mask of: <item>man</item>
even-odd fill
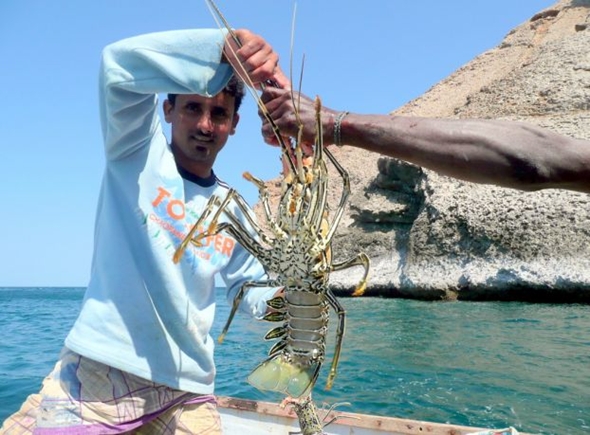
[[[547,188],[561,188],[590,193],[590,141],[566,137],[536,126],[517,122],[495,120],[453,119],[441,119],[384,115],[366,115],[335,111],[322,106],[322,116],[324,144],[349,145],[407,161],[449,176],[473,182],[492,184],[529,191]],[[303,140],[312,144],[315,136],[315,105],[308,97],[292,98],[289,91],[267,88],[261,97],[268,111],[283,134],[296,135],[298,127],[293,101],[300,103],[299,116],[303,124]],[[262,132],[267,142],[277,144],[270,126],[263,118]]]
[[[100,113],[105,145],[106,167],[98,206],[91,277],[78,319],[66,339],[65,347],[53,372],[45,380],[40,393],[29,397],[18,413],[6,420],[0,432],[8,434],[32,433],[105,434],[129,432],[151,434],[220,434],[220,423],[213,399],[215,368],[213,358],[214,342],[209,334],[215,310],[215,275],[220,274],[226,285],[230,301],[245,282],[265,278],[261,264],[225,233],[214,237],[202,247],[188,247],[178,265],[172,261],[174,252],[199,217],[212,194],[223,198],[229,187],[216,178],[212,168],[216,158],[239,122],[238,110],[243,94],[243,85],[233,77],[238,68],[256,86],[269,79],[288,87],[288,82],[277,65],[278,57],[263,39],[243,29],[236,32],[243,45],[240,49],[217,29],[167,32],[138,36],[109,45],[103,52],[100,79]],[[248,291],[240,309],[260,318],[266,312],[266,302],[278,289],[255,288]],[[171,124],[171,143],[164,138],[156,100],[159,93],[169,93],[163,107],[165,120]],[[244,214],[236,206],[231,211],[241,220]]]

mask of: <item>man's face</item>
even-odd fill
[[[224,146],[229,136],[233,135],[240,116],[234,112],[234,97],[224,92],[220,93],[211,98],[196,95],[177,95],[174,107],[167,99],[164,103],[164,113],[166,122],[171,123],[172,148],[177,164],[187,171],[204,178],[210,176],[212,167],[218,153]]]

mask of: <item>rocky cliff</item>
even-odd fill
[[[480,185],[454,180],[409,164],[350,147],[332,150],[350,175],[352,188],[350,203],[333,243],[334,259],[352,258],[361,250],[368,254],[372,262],[367,295],[428,299],[503,300],[590,302],[590,195],[557,190],[528,193],[487,185]],[[540,12],[508,34],[499,46],[480,55],[415,100],[393,113],[404,115],[456,118],[492,118],[525,121],[571,136],[590,139],[590,0],[563,0]],[[337,294],[349,294],[363,272],[358,266],[332,275],[331,284]],[[268,182],[277,194],[278,180]],[[338,192],[332,192],[333,199],[338,197]]]

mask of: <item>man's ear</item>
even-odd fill
[[[174,107],[173,106],[171,102],[167,99],[165,99],[163,103],[163,109],[165,120],[167,123],[171,123],[171,113]]]
[[[232,129],[231,129],[229,134],[231,135],[235,134],[235,131],[237,126],[239,122],[240,117],[239,113],[235,113],[233,117],[232,124]]]

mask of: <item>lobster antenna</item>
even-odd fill
[[[273,132],[279,143],[283,156],[287,156],[290,168],[293,173],[295,173],[295,167],[293,162],[289,155],[290,153],[286,150],[290,149],[285,142],[283,138],[280,134],[279,128],[269,114],[266,108],[260,99],[256,91],[253,83],[249,78],[245,68],[240,63],[240,76],[243,75],[242,79],[248,84],[248,91],[252,96],[265,117],[271,125]],[[213,0],[206,0],[206,3],[219,29],[225,28],[239,48],[243,45],[230,25],[214,2]],[[280,88],[277,82],[273,80],[269,80],[265,83],[261,83],[260,86],[263,91],[266,85],[273,86],[273,87]],[[229,48],[234,56],[237,54],[231,46]]]
[[[301,183],[305,183],[305,176],[303,168],[303,155],[301,147],[301,140],[303,132],[303,124],[300,117],[301,95],[304,66],[305,55],[303,56],[298,85],[298,94],[297,101],[295,101],[293,92],[291,92],[291,98],[293,106],[295,109],[295,115],[298,126],[298,131],[297,136],[295,139],[294,156],[296,160],[297,169],[296,173]],[[293,70],[293,66],[294,64],[293,59],[296,22],[297,8],[297,3],[294,3],[291,30],[290,53],[290,59],[289,63],[291,82],[291,89],[294,89],[292,77],[294,77]]]
[[[219,9],[213,1],[214,0],[206,0],[208,6],[219,28],[225,27],[232,38],[238,47],[242,46],[241,42],[232,28]],[[259,84],[263,91],[266,85],[278,88],[280,88],[277,82],[273,80],[269,80],[264,83]],[[223,26],[219,23],[218,19],[222,22]],[[246,71],[242,68],[244,72]]]
[[[298,89],[299,93],[297,103],[296,105],[294,99],[292,102],[296,110],[295,115],[296,113],[297,122],[301,125],[302,123],[299,114],[301,95],[303,76],[305,60],[305,54],[303,54],[302,58],[300,74],[298,85]],[[291,36],[290,47],[290,77],[293,78],[293,64],[294,42],[296,15],[297,4],[295,2],[294,7],[292,22]],[[293,83],[291,83],[291,87],[293,88]]]
[[[230,36],[234,41],[238,47],[242,47],[242,44],[238,37],[221,12],[213,1],[214,0],[206,0],[206,3],[216,23],[218,28],[222,29],[225,28]],[[249,79],[248,75],[244,67],[240,64],[240,69],[239,74],[243,81],[247,83],[250,92],[254,97],[257,102],[257,94],[252,90],[254,86],[253,82]],[[232,53],[237,58],[235,50],[231,47],[227,47]]]

